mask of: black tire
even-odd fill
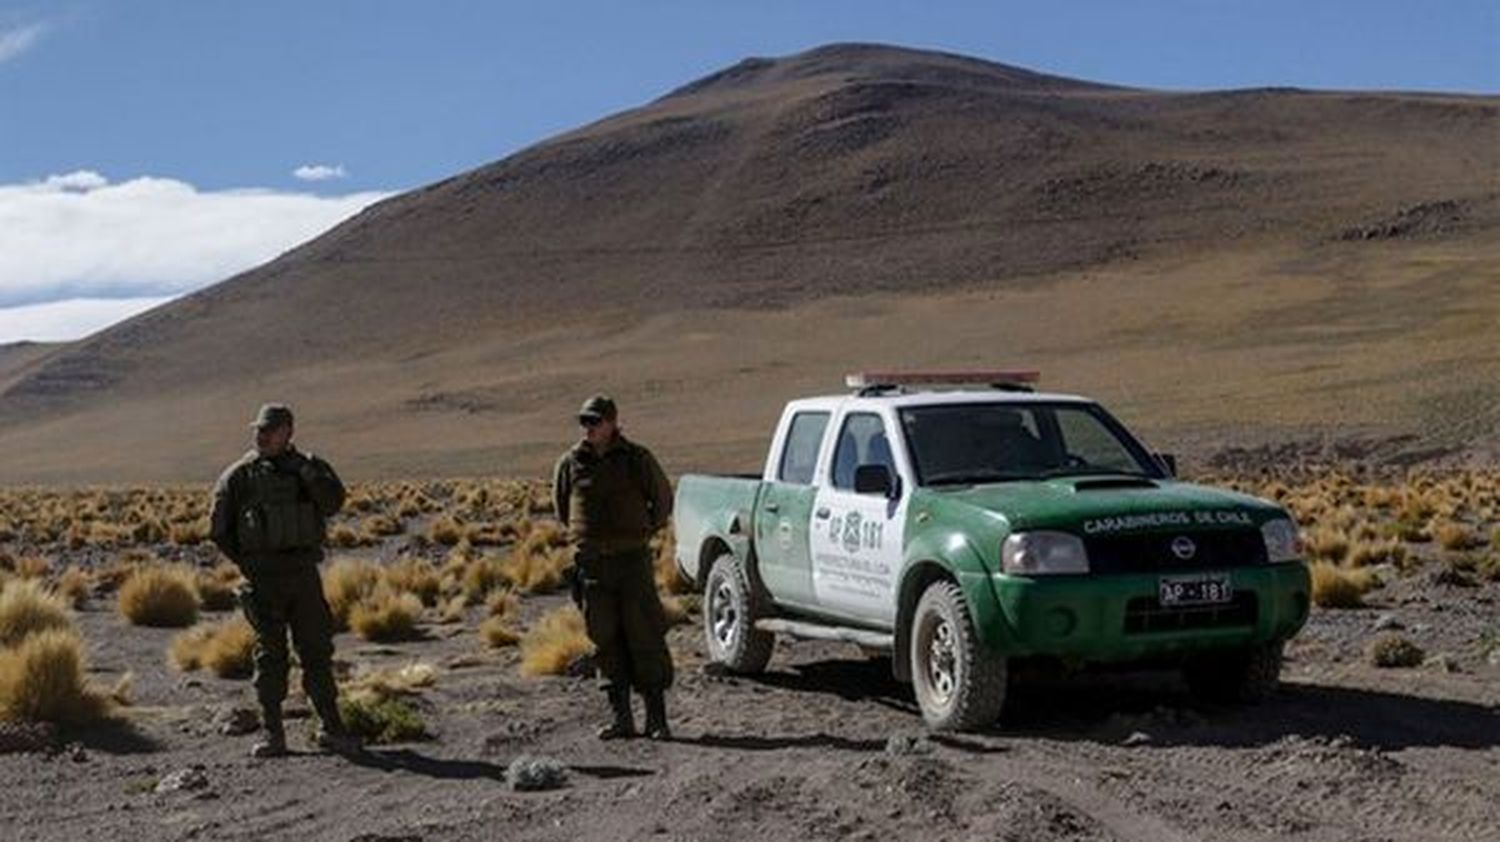
[[[763,672],[771,657],[775,639],[774,634],[756,629],[753,624],[758,615],[758,603],[743,564],[732,554],[726,553],[715,559],[706,578],[703,603],[703,621],[709,660],[736,674],[753,674]]]
[[[1183,676],[1191,692],[1198,698],[1209,702],[1231,704],[1256,704],[1271,697],[1279,687],[1281,667],[1283,662],[1283,642],[1276,642],[1241,649],[1200,654],[1189,659],[1183,666]]]
[[[932,583],[921,596],[911,618],[909,657],[913,687],[918,705],[928,726],[936,731],[967,731],[985,728],[998,720],[1005,701],[1008,679],[1006,657],[985,649],[975,631],[960,589],[951,581],[940,581]]]

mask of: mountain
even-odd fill
[[[1274,89],[1186,92],[1144,90],[1068,79],[961,56],[876,45],[832,45],[777,59],[748,59],[640,106],[548,140],[494,163],[387,200],[267,264],[14,368],[0,362],[0,483],[204,479],[240,447],[245,422],[261,400],[290,399],[301,409],[301,436],[362,476],[407,473],[541,473],[569,438],[574,407],[595,389],[614,392],[633,427],[677,468],[754,467],[783,398],[840,389],[843,371],[868,366],[1039,365],[1050,388],[1094,393],[1151,435],[1153,443],[1204,455],[1227,446],[1326,437],[1380,438],[1401,458],[1495,448],[1500,408],[1500,353],[1491,335],[1500,315],[1500,96]]]

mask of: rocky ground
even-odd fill
[[[74,745],[61,752],[0,755],[0,838],[11,840],[175,840],[759,839],[1248,840],[1492,840],[1500,820],[1500,658],[1494,604],[1500,585],[1453,586],[1416,579],[1371,595],[1367,610],[1319,611],[1291,648],[1283,692],[1272,702],[1250,709],[1198,708],[1172,674],[1019,677],[1002,725],[985,734],[927,737],[907,689],[890,681],[886,663],[833,644],[782,644],[767,674],[755,679],[718,676],[704,669],[700,631],[693,625],[673,630],[680,677],[672,699],[676,740],[601,744],[591,736],[603,703],[587,678],[520,678],[514,649],[486,650],[474,633],[482,608],[461,626],[430,626],[427,640],[379,646],[341,635],[338,656],[357,670],[426,661],[440,668],[439,678],[417,700],[433,739],[372,749],[362,758],[346,759],[305,749],[307,728],[293,724],[294,757],[269,762],[247,757],[254,735],[221,735],[225,712],[254,702],[249,683],[175,672],[163,657],[173,631],[130,627],[104,603],[79,615],[101,683],[132,672],[134,701],[119,727],[65,735]],[[1376,626],[1404,633],[1434,656],[1417,669],[1382,670],[1367,664],[1363,650]],[[566,784],[549,791],[517,792],[506,782],[506,768],[527,754],[566,766]],[[555,596],[527,600],[523,610],[532,618],[563,601]]]

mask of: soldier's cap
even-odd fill
[[[255,419],[250,426],[258,430],[278,427],[284,425],[290,427],[293,423],[293,413],[288,405],[276,403],[269,403],[261,406]]]
[[[585,401],[577,414],[580,421],[603,419],[608,420],[614,420],[617,416],[617,409],[613,400],[606,395],[595,395]]]

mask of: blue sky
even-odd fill
[[[570,127],[643,102],[748,55],[786,55],[831,41],[875,41],[948,50],[1074,77],[1156,88],[1203,89],[1282,85],[1316,88],[1500,92],[1500,3],[1491,2],[1282,2],[848,2],[844,0],[716,2],[471,2],[151,0],[0,2],[0,340],[67,337],[260,262],[377,199],[496,159]],[[91,315],[70,318],[70,301]],[[69,260],[52,259],[66,243]]]

